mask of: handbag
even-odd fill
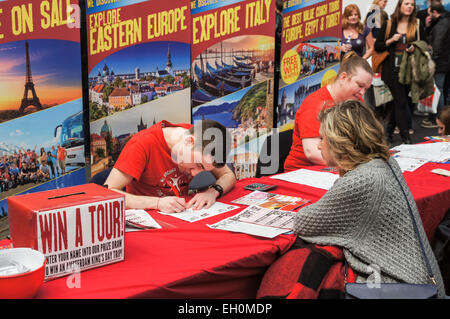
[[[438,297],[437,289],[437,285],[421,239],[418,232],[417,224],[405,192],[397,176],[389,163],[387,163],[398,183],[407,202],[409,212],[412,219],[414,230],[417,236],[424,258],[429,276],[432,284],[419,284],[397,283],[381,283],[374,287],[367,285],[367,283],[347,283],[347,270],[348,266],[346,261],[345,268],[345,295],[346,299],[434,299]]]
[[[382,64],[386,59],[389,55],[389,51],[388,50],[381,52],[380,53],[374,50],[372,54],[372,70],[376,73],[381,73],[382,71]],[[385,41],[387,40],[389,33],[390,35],[391,26],[391,22],[392,21],[388,20],[385,35]]]
[[[393,100],[393,97],[391,92],[389,88],[384,82],[381,86],[373,86],[374,100],[375,106],[378,107],[389,102]]]
[[[437,113],[437,108],[439,100],[441,93],[437,87],[435,83],[434,85],[434,93],[431,95],[425,98],[420,100],[417,104],[417,109],[419,112],[423,112],[435,114]]]

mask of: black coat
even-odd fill
[[[450,71],[450,12],[445,11],[437,20],[432,29],[428,38],[429,42],[432,47],[432,57],[436,65],[436,72],[442,73],[446,73]]]
[[[394,81],[398,81],[398,75],[395,74],[395,60],[394,56],[395,42],[391,43],[390,47],[386,47],[385,38],[387,26],[387,22],[385,22],[382,27],[376,39],[374,49],[378,52],[383,52],[388,50],[390,54],[382,64],[382,72],[381,77],[383,81],[390,87],[392,87]],[[420,40],[427,41],[424,25],[420,22],[419,30]],[[397,23],[392,22],[390,33],[386,40],[392,37],[397,31]],[[418,40],[417,37],[417,31],[415,37],[411,42]]]

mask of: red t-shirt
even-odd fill
[[[317,116],[323,107],[330,107],[334,106],[333,99],[326,86],[325,86],[307,96],[300,106],[296,113],[295,118],[292,147],[288,156],[285,161],[284,166],[285,171],[290,171],[300,169],[314,164],[307,159],[305,155],[303,146],[302,139],[319,137],[320,123]]]
[[[137,195],[158,196],[158,197],[169,196],[174,196],[173,187],[181,195],[187,195],[189,186],[192,176],[182,173],[179,169],[177,164],[172,160],[171,151],[168,146],[164,137],[162,129],[165,127],[182,127],[188,129],[193,126],[190,124],[173,124],[166,121],[162,121],[146,129],[141,131],[134,135],[126,144],[114,166],[117,169],[133,177],[132,182],[127,187],[127,192]]]

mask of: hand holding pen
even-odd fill
[[[183,211],[186,210],[186,204],[187,206],[185,199],[181,197],[179,192],[173,185],[169,184],[170,187],[175,195],[176,196],[168,196],[159,198],[157,202],[156,209],[163,212],[170,213],[178,213]]]

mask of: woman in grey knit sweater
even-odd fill
[[[397,163],[390,155],[388,147],[384,140],[383,128],[369,108],[358,101],[347,101],[322,111],[318,117],[321,123],[320,132],[321,142],[318,146],[326,165],[338,168],[340,177],[326,194],[318,201],[300,210],[296,217],[294,231],[299,237],[308,242],[321,245],[330,245],[342,247],[346,260],[351,268],[358,274],[357,282],[380,283],[396,282],[417,283],[423,284],[432,282],[428,275],[424,257],[415,232],[405,198],[399,185],[387,163],[392,167],[406,193],[419,229],[419,233],[432,268],[437,285],[439,298],[445,296],[443,281],[435,258],[423,228],[416,204]]]

